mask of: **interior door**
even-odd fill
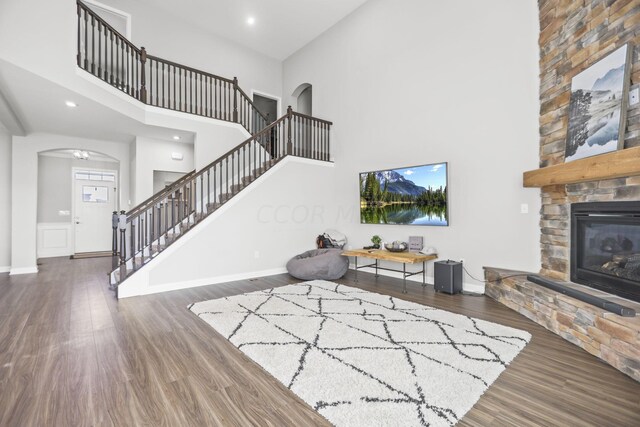
[[[73,218],[75,233],[75,253],[111,251],[112,239],[111,217],[113,212],[117,209],[116,202],[117,194],[117,171],[111,170],[80,170],[74,169],[73,176],[74,218]]]

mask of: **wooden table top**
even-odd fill
[[[428,255],[415,252],[392,252],[381,249],[376,250],[374,249],[355,249],[351,250],[342,251],[341,255],[346,256],[363,257],[382,260],[399,262],[402,263],[419,263],[431,260],[437,259],[437,254],[430,254]]]

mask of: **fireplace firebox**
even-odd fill
[[[640,202],[592,202],[588,203],[576,203],[571,205],[571,281],[582,284],[629,299],[640,302]]]

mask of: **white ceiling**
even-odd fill
[[[0,59],[0,92],[6,99],[27,132],[40,132],[109,141],[132,142],[137,135],[167,141],[173,141],[173,135],[179,135],[183,143],[193,143],[193,133],[173,129],[146,125],[91,99],[83,97],[72,91],[26,71]],[[70,108],[65,105],[66,100],[72,100],[79,105],[75,108]]]
[[[368,0],[183,0],[178,3],[174,0],[139,0],[151,7],[157,7],[201,29],[225,38],[279,60],[283,60],[314,39]],[[249,16],[255,17],[255,25],[249,26],[246,21]]]

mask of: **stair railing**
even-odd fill
[[[145,47],[138,48],[81,1],[77,0],[77,66],[141,102],[154,106],[240,124],[252,135],[265,127],[268,121],[267,117],[257,109],[254,103],[239,86],[237,78],[229,79],[147,54]]]
[[[198,171],[189,174],[126,214],[126,220],[121,215],[115,245],[118,249],[120,258],[119,277],[121,281],[171,244],[200,221],[220,207],[261,175],[288,155],[326,161],[330,161],[330,138],[331,122],[293,112],[290,106],[286,114]],[[114,217],[114,231],[116,222]]]

